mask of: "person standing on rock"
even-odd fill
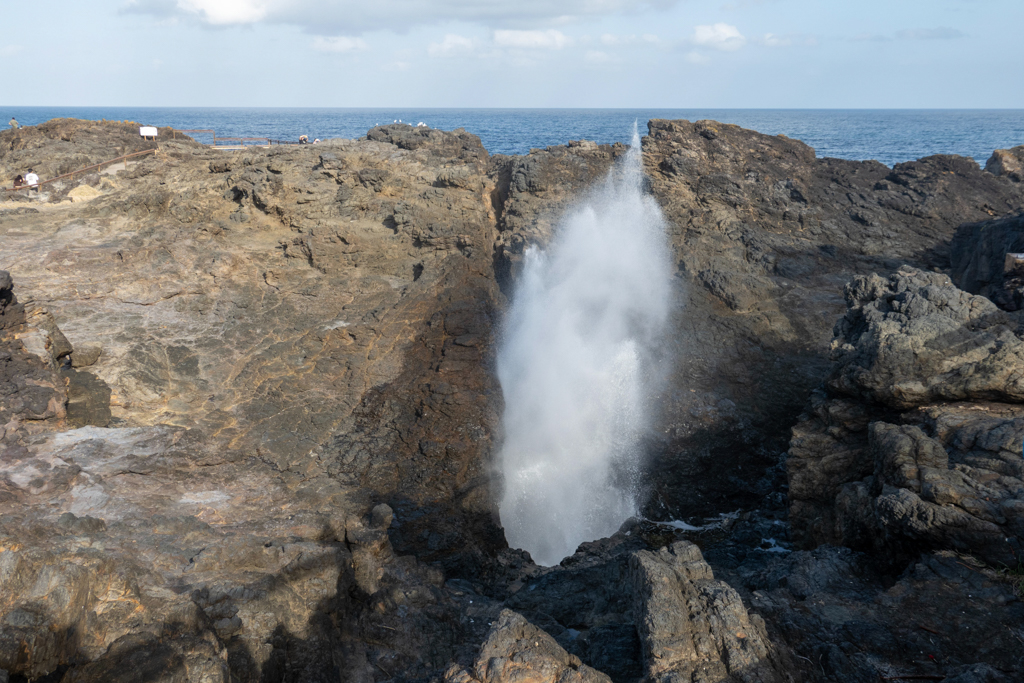
[[[25,184],[32,188],[36,189],[38,192],[39,177],[34,171],[31,167],[26,174],[24,178]]]
[[[14,117],[12,115],[12,117],[9,122],[9,124],[11,128],[16,130],[16,129],[20,128],[20,125]]]

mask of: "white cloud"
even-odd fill
[[[15,55],[22,51],[23,47],[19,45],[6,45],[0,49],[0,56],[6,57]]]
[[[768,33],[759,40],[754,41],[766,47],[775,48],[780,48],[794,46],[803,46],[812,47],[818,45],[818,38],[812,35],[802,34],[794,34],[780,35]]]
[[[246,24],[260,21],[266,17],[271,0],[177,0],[177,7],[181,10],[199,15],[206,22],[212,25]]]
[[[573,40],[558,30],[548,29],[550,30],[498,30],[494,32],[494,41],[497,46],[502,47],[528,49],[560,49],[571,44]]]
[[[956,39],[966,37],[965,33],[956,29],[945,27],[940,27],[931,29],[918,29],[904,30],[897,32],[897,38],[905,40],[945,40]]]
[[[539,25],[568,24],[586,19],[635,15],[654,10],[666,10],[678,4],[683,0],[522,0],[398,0],[377,1],[353,0],[122,0],[121,12],[170,17],[179,16],[217,26],[250,24],[258,22],[293,25],[315,35],[345,34],[354,35],[377,30],[402,31],[419,26],[458,22],[478,24],[489,28],[526,30]]]
[[[945,27],[928,29],[914,29],[902,30],[895,33],[896,40],[952,40],[967,37],[966,33],[956,29]],[[851,40],[863,42],[889,42],[895,39],[889,35],[863,33],[855,36]]]
[[[594,50],[590,50],[585,53],[584,58],[588,62],[598,64],[605,64],[617,61],[614,57],[606,52]]]
[[[643,43],[652,44],[660,44],[660,39],[655,34],[645,34],[638,36],[634,34],[626,35],[617,35],[605,33],[600,38],[601,43],[607,46],[623,46],[634,45]]]
[[[367,42],[361,38],[356,38],[345,36],[335,36],[329,37],[317,36],[314,40],[312,45],[314,50],[323,52],[344,53],[364,50],[368,48]]]
[[[428,54],[433,57],[442,57],[472,52],[476,46],[475,41],[469,38],[455,34],[446,34],[443,40],[439,43],[431,43],[428,47]]]
[[[696,26],[691,42],[696,45],[724,51],[734,51],[743,47],[746,43],[746,39],[735,26],[723,23],[718,23],[711,25],[704,25]]]

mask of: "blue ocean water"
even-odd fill
[[[33,125],[57,117],[138,121],[146,125],[169,126],[181,129],[214,129],[218,137],[264,137],[294,141],[303,133],[311,138],[359,138],[375,125],[399,120],[414,124],[421,122],[446,131],[461,127],[479,136],[490,153],[523,154],[530,150],[582,138],[602,143],[628,142],[635,119],[644,133],[651,118],[700,120],[709,119],[738,125],[767,134],[783,134],[811,145],[819,156],[859,160],[874,159],[887,165],[935,154],[955,154],[971,157],[983,165],[994,150],[1024,144],[1024,110],[781,110],[747,109],[346,109],[76,107],[0,107],[0,125],[13,115],[24,125]]]

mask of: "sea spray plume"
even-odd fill
[[[653,353],[661,340],[669,310],[671,271],[663,217],[655,201],[642,190],[644,180],[639,136],[635,131],[631,147],[599,185],[562,219],[547,250],[529,248],[500,346],[497,369],[505,401],[504,439],[498,460],[505,480],[500,515],[509,545],[527,550],[538,564],[553,565],[574,552],[580,543],[611,535],[627,519],[637,513],[641,439],[649,421],[651,398],[660,385]]]

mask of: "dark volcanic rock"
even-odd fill
[[[1012,311],[1024,308],[1024,260],[1021,254],[1024,249],[1024,214],[988,221],[965,224],[959,227],[951,242],[951,277],[958,287],[973,294],[979,294],[990,299],[1002,308]]]
[[[654,193],[669,219],[673,246],[678,260],[680,308],[672,352],[677,364],[661,430],[660,455],[651,467],[659,472],[656,493],[676,516],[707,514],[709,505],[722,512],[752,504],[771,491],[772,478],[760,479],[784,449],[789,427],[803,408],[808,394],[828,372],[828,348],[833,322],[843,313],[842,287],[856,275],[893,271],[905,262],[926,269],[949,267],[948,243],[958,225],[1018,210],[1024,201],[1020,185],[984,172],[972,160],[938,155],[888,168],[879,163],[816,158],[810,147],[782,136],[773,137],[714,122],[652,121],[644,143],[645,163]]]
[[[43,310],[31,306],[28,312],[15,296],[13,280],[7,271],[0,271],[0,449],[15,444],[20,433],[35,433],[61,427],[66,416],[67,393],[63,382],[57,372],[58,363],[71,347],[50,316]]]
[[[1005,614],[977,631],[1002,649],[1016,637],[1007,592],[925,555],[920,573],[886,578],[865,570],[846,583],[868,561],[817,553],[788,557],[779,464],[787,427],[829,371],[828,330],[842,311],[842,286],[852,278],[912,265],[944,269],[955,226],[1019,212],[1024,185],[956,157],[933,157],[888,169],[877,163],[818,159],[803,143],[717,124],[653,121],[643,150],[651,191],[665,209],[678,266],[673,334],[665,352],[676,360],[654,435],[650,517],[706,516],[760,504],[774,511],[733,514],[731,527],[695,533],[723,585],[689,546],[674,546],[676,531],[644,522],[582,547],[557,568],[540,568],[504,543],[495,513],[490,467],[502,404],[492,370],[496,331],[526,246],[547,244],[560,213],[605,173],[626,148],[579,141],[517,157],[489,156],[475,136],[401,125],[375,127],[365,140],[230,151],[162,137],[146,160],[0,204],[0,259],[13,275],[23,307],[0,274],[0,668],[24,678],[279,681],[490,680],[535,676],[627,682],[708,672],[741,680],[833,680],[847,671],[892,675],[914,659],[890,640],[925,647],[907,613],[931,600],[960,608],[977,585],[979,604],[926,633],[950,648],[948,676],[1015,675],[1014,664],[973,637],[960,649],[952,628],[974,629],[983,610],[1005,603]],[[988,356],[1010,362],[1019,342],[1013,316],[919,274],[899,293],[884,282],[864,286],[846,335],[877,322],[878,335],[858,340],[804,428],[804,470],[794,475],[796,536],[881,550],[890,564],[936,547],[965,548],[992,560],[1006,555],[994,533],[1017,533],[1017,404],[1016,378]],[[132,124],[60,121],[0,135],[0,171],[94,163],[142,145]],[[878,611],[885,592],[902,586],[890,612]],[[913,333],[924,347],[898,341]]]
[[[446,132],[422,126],[417,127],[401,123],[374,127],[367,134],[367,140],[392,144],[401,149],[427,151],[443,158],[455,158],[466,161],[479,161],[486,160],[488,155],[479,138],[461,128],[451,132]],[[453,176],[451,171],[442,173],[448,181],[441,181],[450,186],[459,184],[451,181]]]
[[[1018,652],[1024,608],[1006,575],[951,552],[922,555],[897,577],[883,576],[874,557],[844,548],[823,545],[814,550],[780,554],[753,550],[739,563],[726,561],[714,550],[707,552],[709,562],[718,563],[715,574],[737,588],[749,606],[766,620],[769,634],[780,649],[789,648],[787,671],[795,680],[875,682],[882,677],[930,677],[934,680],[993,681],[1007,683],[1020,679],[1024,672]]]
[[[850,310],[837,325],[833,349],[834,367],[822,392],[815,393],[809,412],[793,430],[788,462],[792,524],[795,539],[802,543],[837,543],[871,550],[890,560],[908,559],[924,549],[952,549],[976,554],[988,562],[1015,565],[1024,550],[1024,460],[1021,456],[1024,431],[1024,387],[1020,376],[1024,361],[1024,327],[1019,317],[1001,311],[987,299],[958,290],[946,276],[904,268],[889,278],[859,278],[846,289]]]

